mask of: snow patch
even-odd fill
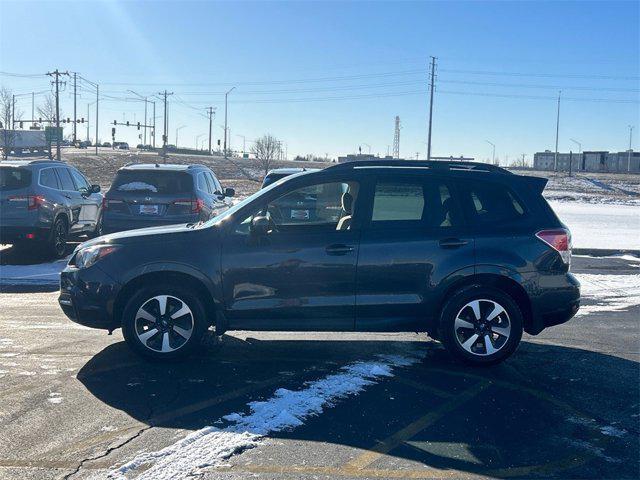
[[[640,305],[640,275],[636,274],[632,275],[609,275],[587,274],[575,274],[581,284],[581,298],[590,300],[589,304],[582,303],[580,308],[576,316],[586,315],[591,313],[620,311],[624,311],[635,306]]]
[[[131,461],[110,472],[107,478],[116,479],[126,479],[130,475],[136,475],[139,468],[150,465],[137,479],[178,480],[197,475],[203,467],[221,467],[224,461],[236,453],[257,446],[261,438],[271,433],[292,429],[303,424],[307,418],[321,414],[325,408],[331,407],[340,400],[357,394],[382,378],[393,376],[392,368],[408,366],[418,361],[421,357],[387,355],[370,362],[356,362],[345,366],[338,372],[317,380],[306,382],[300,390],[279,389],[267,400],[248,403],[249,411],[245,413],[237,412],[226,415],[214,423],[225,422],[229,424],[223,428],[208,426],[192,433],[178,442],[159,451],[140,454]]]
[[[49,396],[48,401],[53,404],[60,404],[63,400],[63,398],[60,393],[55,392],[51,392]]]
[[[4,265],[0,266],[0,285],[57,285],[59,282],[59,274],[65,267],[69,258],[52,262],[30,265]]]

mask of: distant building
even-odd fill
[[[629,157],[629,151],[621,152],[595,151],[587,151],[580,153],[562,153],[558,152],[557,159],[557,170],[565,172],[572,171],[597,172],[623,173],[630,171],[634,173],[640,173],[640,152],[632,152]],[[534,154],[534,168],[540,170],[548,170],[553,171],[555,168],[555,153],[551,151],[547,150],[543,152],[538,152]],[[630,162],[630,170],[628,167]]]

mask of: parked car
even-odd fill
[[[103,147],[111,148],[111,143],[109,142],[103,142],[102,144],[102,148]]]
[[[230,188],[223,188],[213,172],[208,168],[202,165],[142,164],[132,164],[119,169],[109,190],[106,194],[104,204],[103,226],[104,232],[114,232],[139,228],[172,224],[183,224],[207,220],[217,215],[230,206],[230,198],[236,193]]]
[[[266,187],[204,224],[166,227],[105,236],[79,246],[61,276],[60,306],[71,319],[83,325],[111,330],[122,326],[126,342],[139,354],[158,359],[173,359],[192,353],[211,324],[219,335],[228,330],[419,331],[441,341],[454,357],[475,365],[500,363],[516,350],[524,331],[536,336],[545,328],[568,321],[580,307],[579,283],[569,271],[571,256],[570,234],[541,195],[547,179],[515,175],[496,166],[475,163],[377,160],[339,164],[317,172],[303,172]],[[275,216],[282,205],[289,205],[291,197],[312,197],[313,216]]]
[[[84,175],[76,169],[62,162],[43,160],[0,162],[0,243],[10,243],[19,247],[36,244],[44,244],[50,253],[58,257],[64,256],[68,237],[87,234],[95,236],[101,233],[100,215],[103,196],[98,185],[91,185]]]
[[[310,172],[318,171],[318,169],[294,168],[282,168],[270,170],[264,178],[261,188],[264,188],[273,183],[281,179],[294,174],[307,171]]]
[[[89,143],[82,141],[78,141],[80,142],[76,142],[75,146],[79,149],[87,149],[89,145],[87,144]]]
[[[139,144],[135,147],[138,149],[143,149],[146,147],[142,144]]]
[[[117,149],[125,150],[129,150],[129,146],[127,142],[118,142]]]

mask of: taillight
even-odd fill
[[[192,213],[197,213],[201,212],[204,207],[204,200],[199,198],[194,199],[180,199],[173,202],[174,205],[179,206],[186,206],[190,207]]]
[[[102,203],[102,205],[103,209],[107,209],[114,206],[119,206],[123,204],[125,202],[122,200],[120,200],[103,198]]]
[[[563,261],[566,265],[570,265],[571,259],[571,251],[572,247],[571,242],[571,235],[569,231],[565,229],[554,229],[552,230],[543,230],[536,233],[536,236],[541,240],[556,250],[560,255]]]
[[[22,195],[18,196],[12,196],[8,197],[8,201],[13,202],[27,202],[27,210],[35,210],[39,208],[45,201],[44,197],[40,195]]]

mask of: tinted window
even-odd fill
[[[494,183],[476,182],[465,182],[463,189],[470,214],[475,221],[483,223],[498,222],[502,222],[516,220],[524,216],[525,210],[522,204],[506,186]]]
[[[29,186],[31,182],[31,171],[27,169],[6,167],[0,167],[0,190],[4,191],[24,188]]]
[[[213,189],[213,193],[222,193],[222,187],[220,183],[217,178],[211,172],[207,172],[207,175],[209,179]]]
[[[430,180],[420,181],[384,180],[377,182],[374,194],[372,216],[372,226],[384,226],[389,222],[402,223],[414,226],[422,226],[438,228],[456,226],[460,224],[460,216],[448,186],[444,183]]]
[[[198,189],[204,192],[207,192],[212,193],[204,173],[199,173],[197,177],[198,185]]]
[[[70,170],[75,183],[78,190],[84,190],[84,191],[88,190],[89,186],[89,184],[87,180],[78,171],[74,170]]]
[[[111,188],[113,190],[149,193],[172,194],[188,194],[193,192],[193,179],[189,174],[182,172],[145,170],[122,170],[117,173]]]
[[[66,168],[56,168],[61,185],[61,189],[67,191],[75,191],[76,189],[71,177],[69,170]]]
[[[263,184],[263,188],[289,175],[290,174],[268,174],[264,179]]]
[[[59,189],[57,177],[53,168],[47,168],[40,171],[40,184],[43,186],[55,189]]]

